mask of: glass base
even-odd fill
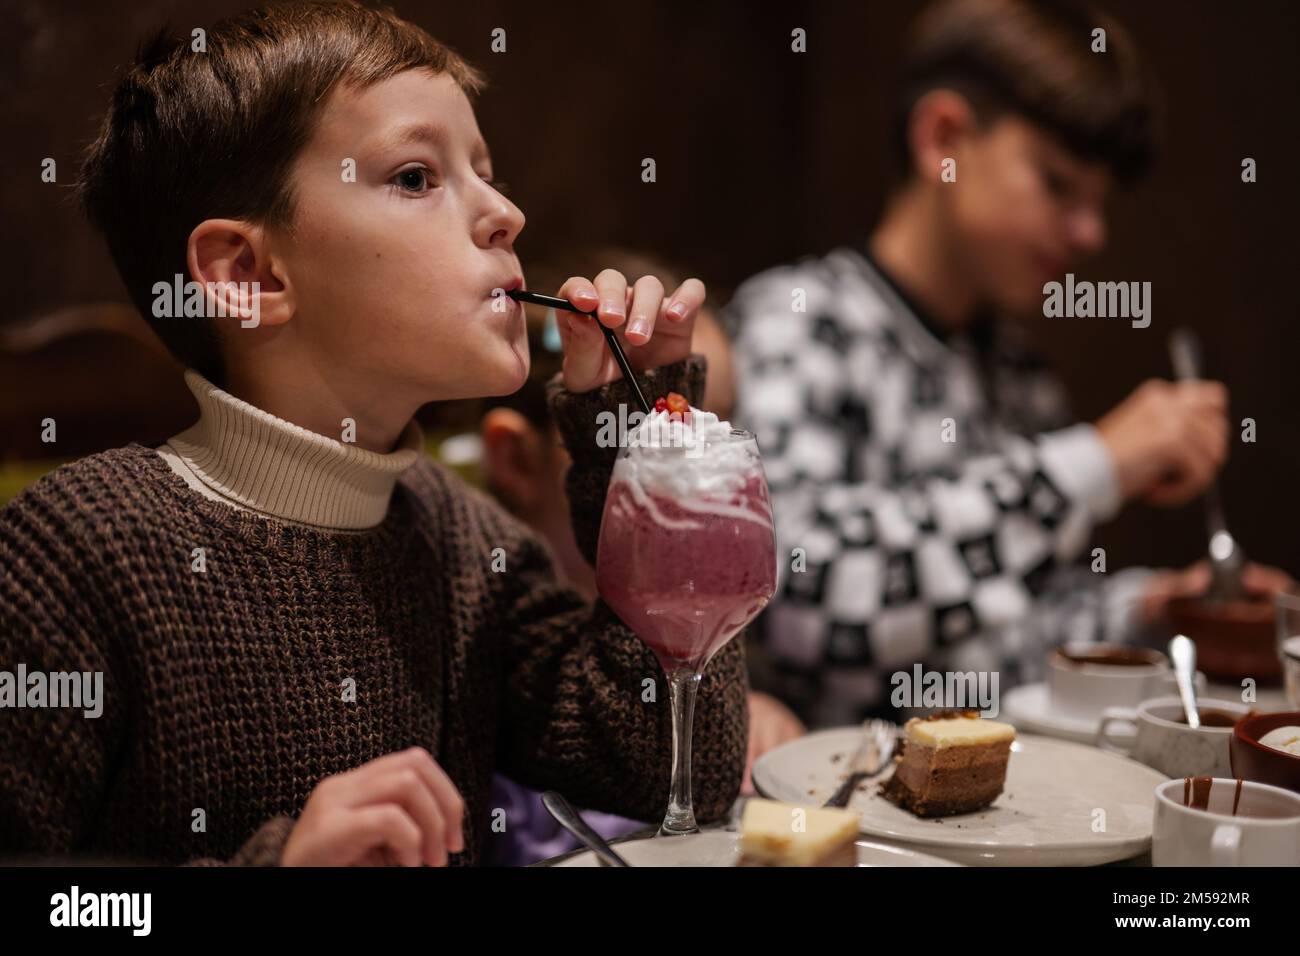
[[[693,813],[688,809],[674,814],[671,809],[662,823],[657,836],[664,837],[682,836],[700,832]]]

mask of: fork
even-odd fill
[[[897,727],[892,722],[871,717],[862,724],[863,740],[848,763],[848,774],[835,792],[823,806],[833,808],[846,808],[856,787],[863,780],[879,774],[892,758],[897,738]]]

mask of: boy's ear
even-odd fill
[[[547,489],[542,438],[527,418],[514,409],[498,407],[490,410],[483,418],[480,429],[482,448],[482,464],[488,484],[503,500],[503,504],[517,516],[527,516],[534,513]]]
[[[224,316],[239,321],[243,328],[284,324],[293,316],[295,309],[294,295],[287,276],[272,260],[265,231],[261,226],[235,219],[210,219],[202,222],[190,233],[187,249],[187,263],[192,280],[204,286],[207,314],[221,321]]]
[[[938,182],[942,173],[944,159],[957,158],[961,145],[977,132],[977,120],[969,101],[959,93],[946,89],[934,89],[919,98],[911,110],[908,126],[908,136],[916,175],[922,182]]]

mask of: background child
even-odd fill
[[[876,712],[893,716],[887,675],[920,661],[937,670],[999,671],[1003,689],[1040,674],[1047,640],[1139,639],[1173,595],[1203,591],[1209,577],[1203,565],[1180,572],[1125,571],[1097,575],[1082,561],[1092,529],[1134,498],[1162,506],[1182,506],[1200,494],[1228,454],[1227,391],[1221,383],[1148,381],[1095,425],[1072,423],[1059,383],[1010,320],[1042,317],[1044,283],[1060,280],[1106,241],[1106,206],[1116,184],[1137,178],[1147,166],[1153,138],[1150,84],[1132,42],[1118,23],[1080,5],[1032,0],[952,0],[935,5],[919,20],[905,55],[894,140],[903,171],[868,242],[761,274],[741,287],[727,311],[738,332],[739,422],[760,436],[773,495],[782,571],[781,591],[762,621],[773,669],[763,676],[812,723],[847,723]],[[1287,584],[1286,574],[1251,567],[1246,584],[1265,593]],[[1106,30],[1105,55],[1089,49],[1094,28]],[[803,551],[806,570],[790,570],[795,548]]]

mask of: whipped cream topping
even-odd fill
[[[729,437],[733,429],[729,422],[720,420],[716,414],[691,407],[689,417],[677,416],[668,411],[651,412],[628,436],[628,445],[635,447],[684,447],[691,442],[723,441]]]
[[[655,521],[668,527],[694,528],[692,520],[669,520],[654,504],[653,498],[667,498],[681,509],[772,525],[767,509],[754,509],[749,501],[735,506],[730,500],[752,477],[763,475],[755,441],[733,433],[732,424],[707,411],[691,407],[689,420],[677,418],[667,411],[653,413],[628,435],[628,453],[617,458],[611,480],[627,483],[639,508],[649,510]]]
[[[691,407],[688,420],[665,411],[652,413],[627,435],[628,453],[617,460],[612,478],[627,481],[644,493],[683,501],[702,498],[729,498],[760,467],[754,441],[732,436],[733,426],[713,413]]]

